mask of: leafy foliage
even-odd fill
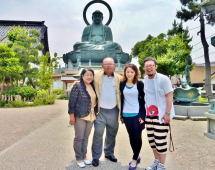
[[[153,37],[152,35],[148,35],[146,39],[140,42],[137,42],[133,48],[132,49],[132,53],[130,53],[134,56],[138,56],[139,60],[139,63],[142,67],[143,63],[143,62],[146,57],[152,57],[156,58],[159,66],[158,68],[158,72],[160,72],[166,75],[170,75],[181,74],[184,72],[186,64],[186,59],[187,59],[191,58],[190,53],[192,48],[193,47],[189,46],[189,42],[193,39],[190,37],[188,29],[184,29],[182,23],[177,23],[175,20],[172,25],[172,29],[168,30],[167,34],[162,33],[157,36],[158,37]],[[144,72],[141,66],[139,70],[143,73]]]
[[[64,90],[62,89],[54,89],[52,90],[53,94],[58,95],[64,94]]]
[[[191,20],[198,16],[199,17],[200,25],[200,31],[197,33],[200,33],[201,37],[201,41],[203,46],[205,63],[205,71],[206,75],[205,80],[205,86],[206,94],[209,99],[214,98],[215,98],[215,96],[213,96],[211,89],[211,70],[209,54],[209,50],[208,48],[209,46],[206,39],[205,34],[205,21],[204,17],[203,10],[201,10],[202,5],[200,0],[180,0],[180,1],[182,5],[181,10],[177,11],[177,15],[176,13],[177,18],[178,18],[186,22],[186,21]],[[209,24],[211,24],[211,25],[215,24],[213,19],[212,19],[209,14],[206,18]]]
[[[168,36],[164,34],[161,34],[156,37],[152,37],[150,34],[145,40],[138,43],[134,47],[132,50],[133,55],[137,55],[139,58],[139,63],[142,67],[143,63],[143,62],[146,57],[152,57],[156,58],[159,66],[158,68],[158,72],[160,72],[166,75],[173,75],[183,73],[186,65],[185,59],[189,56],[191,48],[187,48],[187,43],[183,41],[179,35],[172,36]],[[139,52],[138,54],[136,53]]]
[[[10,80],[12,83],[15,80],[19,79],[20,75],[23,71],[23,67],[21,66],[20,65],[20,59],[14,55],[17,54],[10,48],[8,44],[0,44],[0,78],[0,83],[4,85],[4,82],[5,84],[6,80]]]
[[[3,95],[6,95],[6,102],[1,102],[0,104],[9,107],[26,106],[33,105],[23,101],[28,100],[32,100],[36,97],[34,103],[35,105],[42,104],[53,104],[55,100],[55,95],[51,92],[51,88],[53,81],[54,68],[57,68],[59,58],[56,52],[52,58],[49,53],[42,55],[43,45],[39,41],[40,33],[35,30],[27,30],[26,28],[16,27],[12,27],[10,32],[8,32],[7,41],[1,42],[0,47],[0,77],[1,91]],[[13,87],[7,90],[3,91],[3,86],[7,83]],[[15,99],[15,95],[20,95],[22,99],[21,101],[9,101]],[[37,92],[38,88],[40,90]]]
[[[58,61],[59,57],[57,57],[57,53],[56,52],[53,58],[51,58],[49,53],[48,53],[45,55],[40,56],[39,60],[40,62],[40,66],[38,76],[38,87],[41,89],[50,89],[51,85],[53,84],[53,80],[54,68],[57,68],[58,64]]]
[[[37,92],[37,95],[34,101],[34,104],[37,105],[42,105],[53,104],[55,101],[55,95],[47,90],[42,90],[44,89],[40,90]]]
[[[32,100],[37,94],[37,90],[29,86],[23,86],[19,87],[14,87],[9,89],[2,92],[3,95],[13,96],[14,95],[20,95],[23,99],[28,100]]]
[[[35,71],[35,68],[31,67],[34,65],[38,65],[39,63],[39,58],[38,60],[39,53],[43,48],[42,44],[39,41],[39,37],[40,33],[38,31],[34,30],[29,30],[29,32],[26,28],[14,27],[13,27],[11,31],[8,33],[9,47],[15,52],[15,56],[19,58],[20,60],[20,64],[23,68],[23,73],[22,71],[21,76],[24,85],[26,78],[29,79],[31,79],[32,71]]]

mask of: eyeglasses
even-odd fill
[[[107,66],[111,66],[116,64],[110,63],[106,63],[102,65]]]
[[[143,66],[147,68],[148,67],[151,67],[149,68],[156,66],[153,64],[154,65],[150,64],[152,65],[147,65]]]

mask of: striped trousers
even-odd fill
[[[147,133],[149,143],[152,149],[157,151],[157,152],[161,154],[165,154],[167,151],[167,135],[169,130],[169,126],[170,125],[162,123],[161,125],[158,119],[158,116],[146,116],[146,120],[145,122]]]

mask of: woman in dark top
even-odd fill
[[[139,155],[142,145],[142,139],[141,135],[143,130],[145,126],[144,122],[145,118],[145,108],[144,93],[143,88],[144,90],[144,86],[143,82],[138,80],[139,73],[137,67],[133,64],[129,64],[125,67],[124,72],[124,78],[123,82],[120,83],[121,99],[121,106],[122,104],[121,113],[121,119],[125,124],[129,137],[131,147],[133,151],[133,156],[132,160],[129,164],[129,170],[135,170],[137,166],[137,164],[141,162],[140,161]]]
[[[80,168],[84,168],[86,165],[90,165],[91,161],[87,160],[86,156],[87,150],[88,138],[90,134],[93,124],[93,122],[96,118],[95,114],[95,110],[97,102],[95,90],[93,84],[94,75],[94,71],[91,69],[83,69],[80,76],[80,81],[79,83],[75,83],[71,91],[69,102],[69,110],[68,112],[70,116],[70,120],[69,124],[74,125],[75,133],[74,143],[73,145],[75,153],[77,164]]]

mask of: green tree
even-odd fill
[[[146,57],[153,57],[157,59],[159,67],[158,68],[158,72],[160,72],[166,75],[172,75],[179,74],[183,73],[186,65],[186,61],[185,63],[186,58],[190,52],[190,51],[191,50],[186,48],[186,42],[182,41],[182,40],[180,35],[170,36],[167,35],[162,33],[156,37],[154,37],[150,35],[144,40],[135,44],[134,48],[132,48],[132,55],[138,56],[139,60],[139,63],[142,67],[143,63],[143,62]]]
[[[8,44],[0,44],[0,74],[1,92],[3,89],[3,87],[7,79],[10,83],[11,83],[19,78],[19,75],[23,72],[23,68],[24,67],[20,66],[20,60],[17,56],[16,58],[16,53],[10,48],[9,48]]]
[[[183,39],[181,40],[187,43],[187,48],[192,49],[192,46],[188,44],[192,41],[192,37],[191,39],[188,28],[184,29],[183,26],[182,22],[178,23],[177,23],[175,19],[173,23],[172,22],[172,27],[169,31],[168,29],[167,35],[169,36],[173,36],[178,35]]]
[[[28,30],[25,28],[15,27],[8,33],[9,47],[15,52],[15,56],[19,58],[20,60],[20,64],[24,69],[22,73],[21,72],[21,76],[23,83],[23,85],[26,81],[27,80],[31,80],[32,78],[32,73],[37,71],[34,69],[36,68],[35,66],[39,64],[39,53],[43,48],[42,44],[39,42],[39,38],[40,34],[38,31],[34,30]]]
[[[205,22],[204,15],[201,9],[201,1],[197,0],[180,0],[182,6],[180,11],[177,11],[177,15],[176,13],[177,18],[181,19],[186,22],[189,20],[195,19],[195,17],[199,17],[200,25],[200,31],[199,31],[204,51],[205,67],[205,86],[206,94],[209,99],[213,98],[212,92],[211,89],[211,68],[209,54],[209,46],[206,40],[205,33]],[[208,21],[210,21],[208,17]],[[209,23],[213,24],[212,22]]]
[[[51,87],[53,83],[53,80],[54,68],[57,68],[59,63],[58,64],[59,56],[58,58],[57,53],[55,53],[53,58],[50,57],[50,53],[46,53],[46,55],[43,55],[39,57],[40,64],[38,76],[38,87],[41,89],[50,90]]]
[[[170,37],[176,36],[176,35],[180,36],[183,42],[185,42],[185,50],[186,48],[189,52],[183,55],[187,55],[182,58],[185,58],[186,62],[187,65],[191,65],[192,64],[192,66],[188,68],[190,72],[192,68],[193,70],[194,63],[193,65],[192,62],[191,53],[190,53],[192,49],[192,46],[188,44],[192,41],[192,38],[190,37],[188,28],[184,29],[183,26],[182,21],[181,23],[177,23],[175,19],[172,25],[172,29],[168,30],[167,35]],[[187,82],[190,86],[191,84],[190,79],[187,79]]]

